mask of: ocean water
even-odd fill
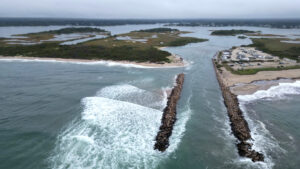
[[[175,27],[179,29],[194,32],[183,36],[191,36],[210,39],[206,42],[191,44],[180,47],[171,47],[164,49],[170,52],[179,55],[189,62],[189,66],[182,68],[147,68],[139,66],[113,64],[108,62],[86,63],[71,63],[50,61],[0,60],[0,165],[1,169],[82,168],[124,169],[128,168],[147,169],[204,169],[208,168],[221,169],[265,168],[284,169],[288,168],[295,169],[300,165],[298,158],[300,137],[299,128],[299,82],[291,84],[284,84],[264,92],[259,92],[252,95],[239,97],[243,109],[254,139],[252,141],[256,150],[266,153],[266,162],[253,163],[248,159],[239,157],[235,145],[236,140],[231,133],[229,122],[223,100],[212,65],[211,59],[217,51],[226,49],[239,45],[252,43],[249,39],[239,39],[235,37],[226,37],[210,36],[210,30],[225,28],[185,27]],[[182,72],[186,74],[182,95],[177,107],[178,111],[177,120],[170,141],[170,147],[163,153],[153,150],[154,140],[159,127],[163,108],[166,104],[166,93],[174,84],[175,75]],[[114,34],[155,27],[160,25],[126,25],[122,26],[100,27],[109,30]],[[3,27],[0,30],[2,36],[8,37],[21,31],[34,32],[42,30],[59,29],[59,27],[44,27],[40,28],[28,27],[23,30],[19,28]],[[247,27],[242,29],[260,30],[264,33],[273,33],[291,36],[295,34],[300,34],[300,30],[292,30]]]

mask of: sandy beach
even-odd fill
[[[101,62],[109,64],[113,64],[118,65],[116,64],[125,65],[134,65],[143,67],[148,68],[169,68],[180,67],[184,67],[188,64],[179,57],[175,55],[172,55],[168,57],[171,61],[170,63],[166,63],[158,64],[160,63],[142,62],[124,61],[104,60],[98,60],[78,59],[74,59],[54,58],[46,58],[36,57],[16,56],[0,56],[0,60],[19,60],[38,61],[50,61],[67,62],[86,63],[101,63]]]
[[[237,95],[241,95],[252,94],[259,90],[266,90],[273,86],[279,85],[279,83],[289,83],[293,82],[297,79],[300,79],[300,69],[295,69],[276,71],[261,71],[256,74],[252,75],[237,75],[233,74],[229,71],[224,68],[220,68],[222,69],[222,73],[220,73],[220,76],[226,86],[231,88],[232,93],[236,94]]]

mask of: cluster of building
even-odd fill
[[[256,61],[263,60],[274,60],[278,58],[270,55],[264,54],[263,53],[251,48],[235,48],[237,49],[223,51],[222,56],[222,60],[225,61],[253,61],[258,60]]]
[[[238,52],[237,59],[242,61],[259,60],[270,60],[274,59],[274,57],[269,55],[262,55],[257,52],[257,50],[242,48],[240,48],[241,52]]]
[[[259,68],[268,67],[280,67],[291,66],[300,65],[296,60],[292,60],[287,58],[280,59],[279,57],[268,54],[251,47],[239,47],[229,50],[222,51],[221,56],[219,56],[219,61],[224,62],[226,62],[228,66],[232,67],[234,70],[247,69]]]
[[[222,52],[222,59],[223,61],[227,61],[231,59],[231,51],[230,50],[226,50]]]

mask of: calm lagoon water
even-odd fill
[[[267,94],[259,97],[255,96],[248,96],[240,99],[254,138],[253,143],[255,148],[267,154],[266,162],[254,163],[238,156],[235,144],[236,140],[231,133],[226,110],[212,65],[211,59],[217,51],[231,48],[233,46],[252,43],[249,39],[239,39],[235,37],[227,37],[209,36],[211,29],[231,29],[233,28],[176,27],[182,30],[192,31],[194,33],[183,35],[210,39],[203,43],[190,44],[182,47],[165,48],[170,52],[181,56],[191,64],[186,68],[157,68],[153,69],[136,67],[128,65],[52,62],[12,60],[0,61],[0,168],[7,169],[76,168],[95,168],[112,169],[116,168],[203,169],[207,168],[232,169],[254,168],[295,169],[300,165],[298,158],[300,149],[298,144],[300,140],[299,111],[300,91],[298,84],[283,86],[277,90],[279,94]],[[154,138],[158,129],[163,109],[166,103],[166,91],[173,86],[175,75],[182,72],[186,74],[184,88],[178,106],[178,118],[170,142],[170,147],[163,153],[153,150]],[[54,29],[59,29],[59,27],[0,27],[0,36],[8,37],[14,34]],[[100,27],[109,30],[114,34],[155,27],[160,25],[127,25],[123,26]],[[260,30],[264,33],[270,33],[287,35],[291,37],[295,34],[300,34],[300,30],[268,29],[270,28],[243,27],[243,29]]]

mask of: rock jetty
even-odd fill
[[[171,136],[174,124],[176,120],[176,109],[177,101],[179,100],[183,85],[184,81],[184,73],[177,75],[175,88],[174,86],[169,97],[168,98],[167,105],[163,111],[163,117],[162,115],[161,125],[159,129],[159,131],[156,137],[156,142],[153,148],[163,152],[168,148],[169,144],[169,137]]]
[[[231,128],[234,135],[239,141],[239,143],[237,143],[238,152],[240,156],[245,157],[251,158],[253,162],[260,161],[264,161],[264,155],[254,150],[252,150],[252,144],[251,144],[247,142],[251,137],[250,130],[247,122],[244,118],[243,113],[240,108],[237,96],[233,94],[230,90],[230,87],[225,85],[220,74],[220,73],[216,67],[214,60],[213,62],[219,84],[223,95],[225,105],[226,105],[230,122]]]

